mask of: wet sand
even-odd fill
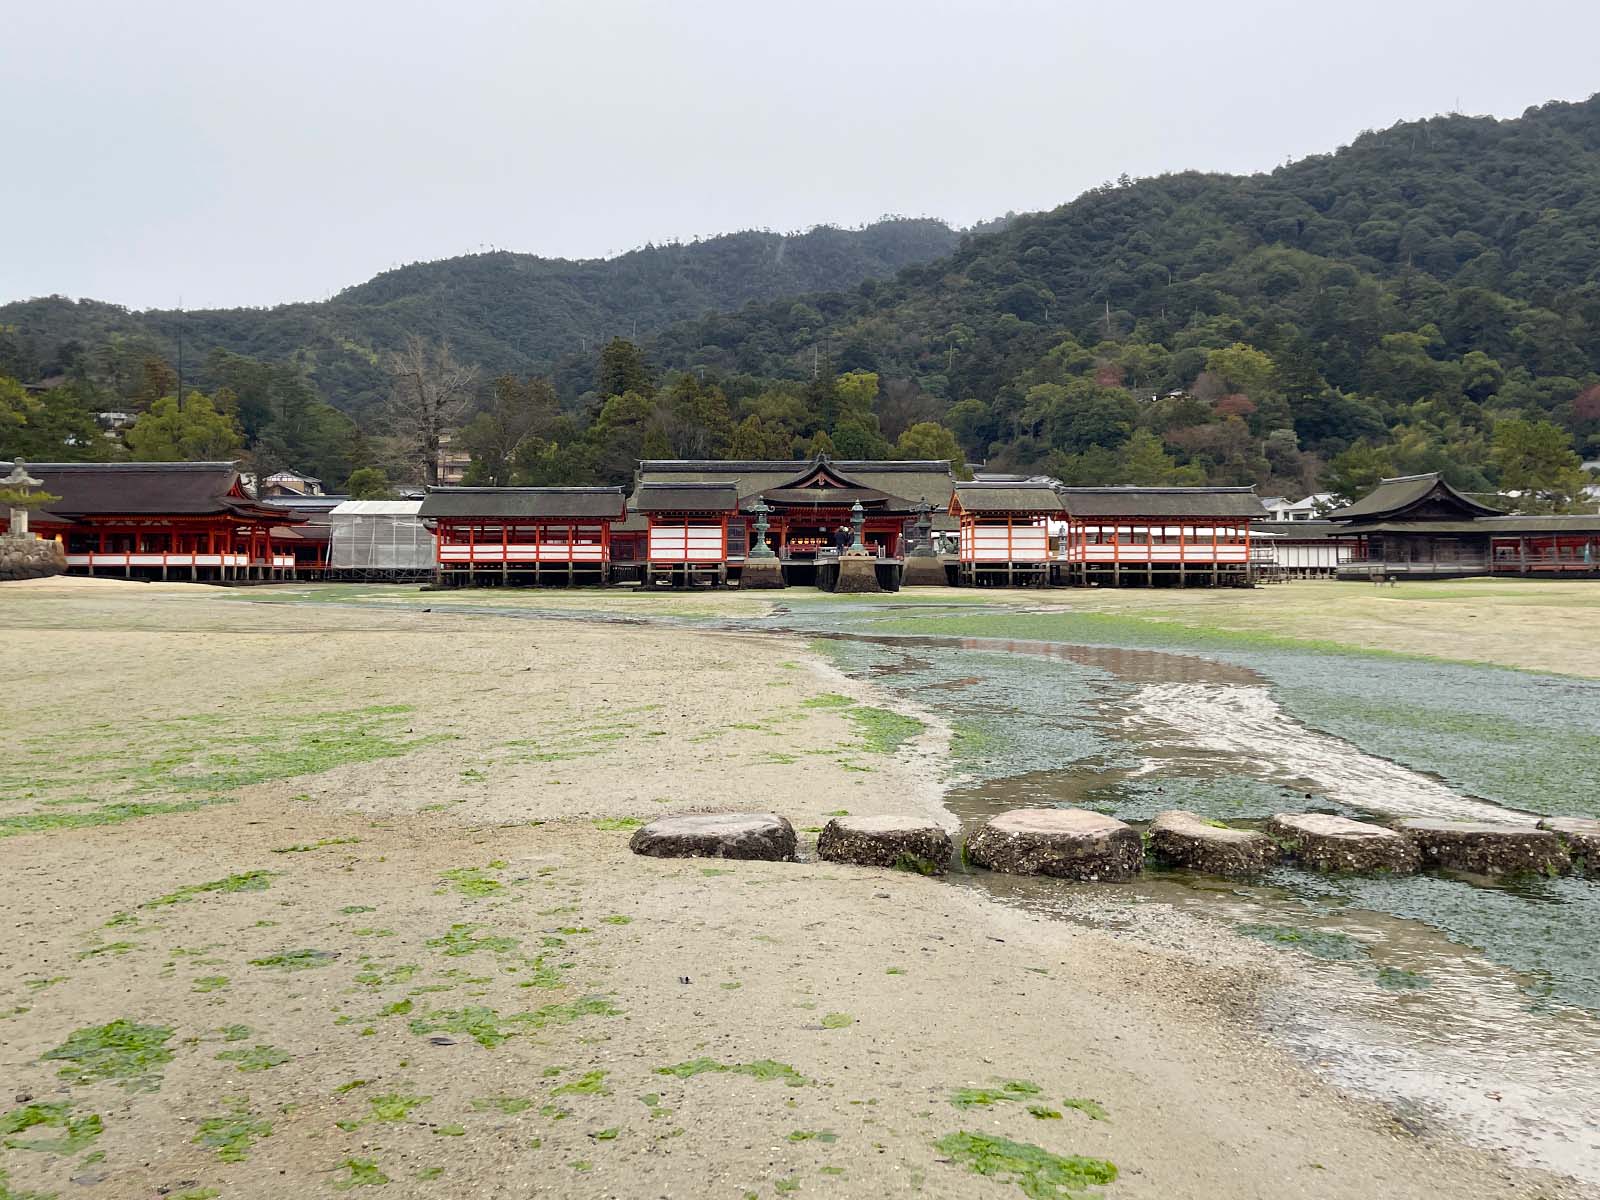
[[[9,790],[0,817],[70,813],[185,796],[227,803],[0,838],[14,936],[0,950],[1,1072],[13,1094],[99,1116],[105,1132],[72,1155],[8,1148],[1,1160],[12,1188],[93,1197],[320,1195],[382,1176],[397,1196],[1021,1195],[1013,1181],[974,1176],[933,1141],[963,1129],[1117,1163],[1114,1197],[1578,1197],[1583,1186],[1525,1169],[1342,1093],[1264,1036],[1261,1024],[1295,973],[1282,957],[1196,922],[1166,944],[1062,922],[938,880],[828,865],[648,861],[627,853],[628,819],[706,808],[771,809],[812,830],[831,813],[936,812],[947,731],[938,722],[894,755],[875,749],[835,697],[919,711],[835,670],[795,638],[307,604],[256,604],[203,588],[79,584],[0,588],[0,641],[32,706],[7,769],[36,782]],[[74,1032],[122,1018],[170,1032],[156,1090],[132,1090],[127,1079],[62,1079],[63,1060],[42,1057]],[[961,1109],[954,1090],[1025,1081],[1039,1092]],[[241,1126],[255,1132],[240,1162],[204,1143]],[[183,888],[261,871],[265,887],[181,893]],[[337,740],[353,721],[370,731],[371,746]],[[1107,1120],[1063,1101],[1093,1099]]]

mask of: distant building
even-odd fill
[[[471,456],[469,452],[453,447],[453,435],[447,432],[441,435],[439,451],[436,460],[439,486],[457,486],[462,483],[471,464]]]
[[[1268,512],[1268,521],[1311,521],[1320,519],[1322,515],[1338,506],[1333,493],[1312,493],[1296,502],[1284,497],[1273,497],[1263,498],[1262,503]]]
[[[308,476],[290,469],[284,469],[265,478],[258,490],[260,498],[265,499],[282,496],[319,496],[323,494],[322,479]]]
[[[1451,487],[1438,472],[1385,479],[1369,494],[1329,515],[1357,544],[1351,559],[1338,567],[1340,578],[1440,578],[1496,574],[1600,577],[1600,515],[1511,515]]]

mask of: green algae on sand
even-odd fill
[[[1107,1160],[1057,1155],[1035,1145],[984,1134],[964,1131],[947,1135],[932,1143],[936,1149],[975,1174],[1005,1182],[1014,1182],[1030,1200],[1078,1200],[1084,1189],[1109,1184],[1117,1178],[1117,1167]]]

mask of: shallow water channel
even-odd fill
[[[859,604],[806,605],[745,625],[806,633],[843,671],[890,690],[950,725],[957,778],[944,800],[966,831],[998,811],[1021,806],[1081,806],[1137,823],[1173,807],[1249,826],[1278,811],[1326,811],[1380,819],[1426,816],[1532,823],[1541,812],[1592,812],[1600,753],[1584,732],[1600,729],[1600,685],[1491,669],[1319,653],[1082,645],[1045,639],[951,636],[899,630],[942,622]],[[1410,878],[1325,877],[1285,868],[1249,885],[1158,871],[1127,884],[1089,885],[957,871],[953,883],[981,888],[1000,902],[1146,939],[1180,944],[1189,921],[1219,923],[1291,955],[1294,969],[1263,1015],[1273,1034],[1342,1085],[1387,1102],[1409,1128],[1441,1126],[1530,1163],[1600,1183],[1600,898],[1600,881],[1568,878],[1507,884],[1433,873]],[[1503,757],[1542,754],[1551,742],[1581,752],[1566,759],[1564,787]],[[1533,719],[1546,735],[1529,743],[1473,736],[1497,717],[1513,729]],[[1537,715],[1553,690],[1564,696],[1562,714]],[[959,625],[983,629],[982,615],[963,605]],[[1381,737],[1369,734],[1375,710],[1385,713]]]
[[[763,618],[605,617],[592,611],[492,606],[493,615],[790,633],[807,637],[846,674],[872,682],[950,728],[953,776],[943,802],[967,832],[992,814],[1024,805],[1089,807],[1137,824],[1173,807],[1248,826],[1280,811],[1322,811],[1383,820],[1420,815],[1531,824],[1542,814],[1600,816],[1600,681],[1380,655],[1260,645],[1241,637],[1098,625],[1061,611],[1029,613],[1005,606],[795,600]],[[1396,878],[1320,876],[1284,867],[1248,884],[1155,870],[1130,883],[1096,885],[965,871],[958,866],[947,879],[1030,911],[1159,944],[1214,947],[1222,965],[1281,950],[1288,983],[1274,991],[1262,1015],[1268,1032],[1341,1085],[1386,1103],[1408,1129],[1442,1128],[1525,1163],[1600,1182],[1600,880],[1567,878],[1506,883],[1438,873]],[[432,597],[433,612],[483,613],[486,609]]]

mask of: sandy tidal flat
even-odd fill
[[[15,1195],[239,1197],[358,1194],[414,1196],[1015,1196],[1198,1197],[1558,1197],[1582,1192],[1341,1095],[1270,1045],[1255,1024],[1281,961],[1202,940],[1163,949],[1015,911],[936,879],[842,866],[639,859],[626,849],[633,824],[664,812],[741,807],[786,815],[809,844],[830,812],[937,814],[944,729],[840,676],[791,638],[308,604],[259,605],[203,588],[71,585],[0,590],[0,644],[32,709],[14,725],[0,823],[0,864],[12,934],[0,947],[5,1184]]]

